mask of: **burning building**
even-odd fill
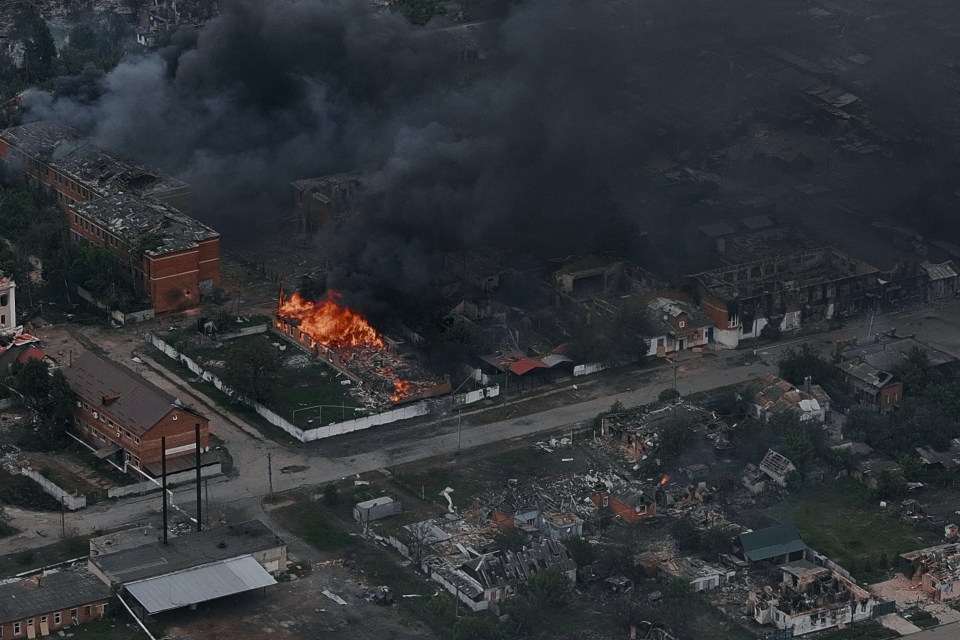
[[[324,299],[313,301],[296,292],[288,297],[281,292],[274,325],[276,331],[326,362],[358,384],[373,396],[371,402],[376,409],[389,404],[399,404],[446,394],[452,390],[450,381],[440,379],[423,370],[412,357],[400,352],[400,344],[377,331],[359,312],[343,305],[337,292],[328,291]]]

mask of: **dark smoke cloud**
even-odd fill
[[[275,228],[290,211],[292,179],[356,169],[368,178],[380,196],[342,242],[346,256],[333,282],[352,290],[386,286],[406,293],[429,289],[433,267],[440,252],[486,246],[534,253],[544,257],[608,250],[633,250],[637,232],[653,219],[633,186],[647,141],[659,126],[643,115],[644,94],[684,95],[683,67],[641,62],[643,33],[632,27],[646,16],[618,4],[567,0],[531,0],[517,7],[496,29],[500,50],[494,70],[473,78],[431,39],[396,15],[371,11],[353,0],[235,0],[225,14],[193,38],[185,36],[165,51],[127,60],[109,74],[65,83],[59,95],[34,94],[26,101],[31,119],[60,119],[86,133],[95,144],[160,167],[188,181],[194,188],[194,214],[230,236],[252,223],[254,229]],[[699,122],[696,107],[684,112],[686,121],[708,133],[714,122]],[[716,87],[698,85],[697,90],[722,90],[723,74],[716,74]],[[707,99],[703,115],[718,108]]]

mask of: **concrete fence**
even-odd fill
[[[241,337],[265,333],[269,330],[269,324],[264,323],[262,324],[254,325],[233,331],[222,333],[217,336],[220,340],[229,340]]]
[[[589,364],[583,364],[574,366],[573,375],[576,377],[588,375],[604,370],[605,366],[601,363],[593,363]]]
[[[134,484],[111,488],[107,493],[108,498],[117,498],[132,495],[138,495],[161,490],[161,482],[159,478],[157,483],[147,480]],[[167,475],[167,485],[172,486],[194,482],[197,474],[193,469]],[[206,478],[218,475],[222,472],[221,462],[212,464],[201,467],[201,477]]]
[[[30,478],[40,486],[44,492],[53,497],[59,502],[64,505],[66,509],[73,511],[85,508],[87,504],[86,496],[74,496],[68,493],[57,485],[36,471],[27,467],[20,467],[20,474]]]
[[[255,410],[262,418],[302,442],[309,442],[366,429],[381,425],[440,412],[455,407],[460,407],[499,395],[499,386],[492,386],[442,399],[427,400],[402,406],[385,412],[353,419],[308,430],[303,430],[291,423],[286,419],[260,403],[241,398],[243,402]],[[152,331],[149,335],[151,343],[169,357],[181,362],[192,372],[213,385],[219,390],[232,397],[237,394],[214,374],[206,370],[186,355],[180,353]]]
[[[122,325],[146,321],[155,318],[155,310],[151,308],[138,311],[125,313],[119,310],[112,309],[95,298],[91,292],[78,285],[76,288],[77,293],[81,298],[100,309],[107,312],[113,320]]]

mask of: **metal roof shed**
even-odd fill
[[[125,588],[150,615],[276,584],[275,580],[250,554],[126,584]]]
[[[779,525],[757,531],[741,534],[739,538],[746,559],[755,562],[776,558],[802,552],[807,548],[794,525]]]

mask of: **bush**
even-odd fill
[[[676,389],[672,388],[668,388],[661,391],[658,396],[658,401],[668,401],[673,400],[679,398],[681,394]]]
[[[339,498],[339,491],[335,484],[331,484],[324,485],[323,492],[323,503],[329,508],[333,508],[338,504]]]

